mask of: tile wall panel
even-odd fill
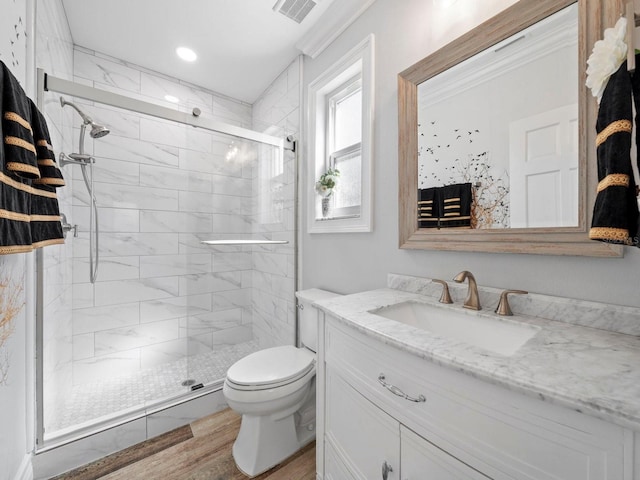
[[[140,278],[147,278],[171,275],[175,276],[188,275],[194,275],[212,272],[212,261],[211,254],[189,254],[187,255],[157,255],[140,257]]]
[[[74,310],[73,321],[73,326],[74,334],[78,335],[85,334],[90,334],[101,331],[137,325],[141,322],[140,307],[140,302],[134,302],[102,307],[92,307]]]
[[[179,319],[171,319],[169,320],[155,322],[122,328],[99,331],[94,334],[96,355],[105,355],[170,341],[179,338]]]
[[[141,177],[140,165],[133,162],[110,159],[106,161],[102,159],[98,159],[93,167],[93,177],[95,182],[110,184],[116,184],[139,185]],[[82,171],[79,167],[72,170],[72,177],[74,181],[83,181]]]
[[[140,321],[144,323],[174,318],[180,318],[204,314],[211,312],[212,304],[212,295],[209,293],[198,295],[189,295],[143,302],[139,302],[140,314]]]
[[[186,107],[190,106],[199,108],[205,113],[220,115],[220,111],[214,111],[213,106],[213,95],[202,90],[191,87],[184,84],[144,72],[141,72],[141,93],[150,97],[162,99],[167,95],[171,95],[179,99],[180,105]]]
[[[141,212],[135,209],[117,208],[111,208],[100,205],[99,212],[100,232],[109,232],[113,233],[120,232],[132,232],[145,231],[140,229]],[[88,206],[75,205],[73,208],[73,217],[79,225],[79,231],[87,231],[89,222],[90,210]]]
[[[111,232],[100,232],[99,251],[101,257],[140,255],[170,255],[178,253],[178,234],[172,233],[133,233]],[[89,256],[89,233],[86,231],[81,231],[75,239],[74,245],[74,253],[77,258],[84,258]]]
[[[96,197],[100,199],[101,205],[107,205],[111,208],[126,208],[156,210],[178,210],[179,191],[175,190],[169,190],[162,188],[143,187],[134,185],[114,184],[108,183],[94,182],[94,193]],[[89,205],[89,195],[84,183],[78,180],[74,180],[74,198],[73,196],[74,205]]]
[[[172,122],[144,117],[140,121],[140,139],[146,142],[164,145],[202,152],[211,153],[212,149],[212,143],[211,134],[204,130],[185,126]]]
[[[137,279],[140,274],[140,257],[136,256],[129,256],[125,257],[100,257],[99,274],[101,280],[114,280]],[[90,263],[88,257],[73,258],[73,277],[75,281],[85,283],[90,281]]]
[[[178,148],[163,144],[154,144],[137,139],[111,134],[100,139],[94,146],[94,153],[98,160],[103,157],[122,161],[126,159],[126,161],[134,163],[177,167],[179,164],[179,158],[180,152]]]
[[[97,282],[94,286],[94,303],[96,306],[107,305],[115,305],[137,301],[142,301],[173,297],[178,295],[180,281],[178,277],[160,277],[143,279]]]
[[[74,75],[77,77],[121,88],[128,91],[135,92],[140,92],[141,74],[138,70],[128,67],[122,63],[106,59],[78,49],[74,49]]]
[[[141,186],[178,190],[208,193],[212,193],[213,185],[212,176],[204,173],[173,168],[147,165],[140,165],[139,172],[139,182]],[[228,177],[223,178],[228,180]]]

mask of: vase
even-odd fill
[[[329,216],[331,208],[330,207],[330,203],[331,197],[323,197],[321,201],[322,201],[322,216],[325,218]]]

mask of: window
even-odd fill
[[[360,74],[327,96],[327,130],[326,167],[340,172],[338,186],[332,196],[333,201],[331,218],[336,218],[360,215],[361,197],[362,118],[362,80]]]
[[[371,232],[371,152],[373,108],[373,36],[371,35],[339,61],[324,74],[309,85],[310,120],[309,125],[309,165],[308,180],[309,190],[307,214],[310,233],[333,232]],[[316,183],[324,173],[331,170],[340,172],[335,186],[328,199],[324,190],[325,201],[330,205],[328,214],[323,208],[323,196],[316,191]]]

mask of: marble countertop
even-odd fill
[[[540,327],[539,332],[511,356],[504,356],[369,313],[371,310],[410,300],[427,303],[446,308],[463,309],[460,303],[444,306],[433,297],[389,288],[384,288],[315,302],[317,307],[344,323],[378,340],[440,365],[471,375],[482,380],[627,427],[640,431],[640,336],[625,334],[548,319],[517,314],[512,317],[499,317],[487,308],[478,313],[509,321],[517,321]]]

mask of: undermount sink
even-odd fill
[[[460,310],[455,307],[441,307],[413,301],[408,301],[377,309],[369,312],[401,323],[427,331],[443,337],[463,342],[502,355],[509,356],[513,354],[539,331],[539,327],[495,317],[473,311]]]

